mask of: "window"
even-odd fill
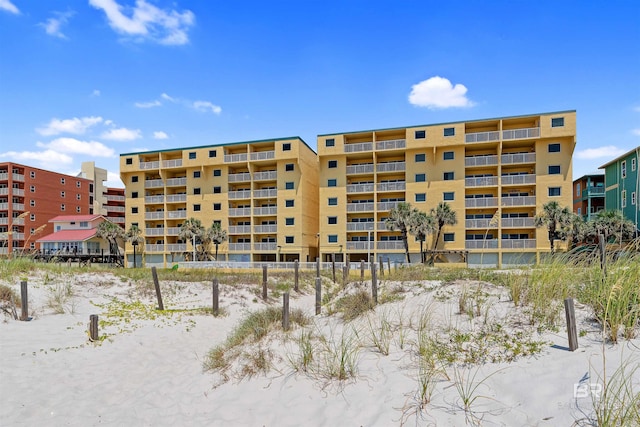
[[[416,131],[415,132],[415,139],[422,139],[426,138],[426,131],[424,130],[418,130]]]
[[[214,169],[213,172],[213,176],[216,177],[220,177],[221,175],[221,169]]]
[[[454,180],[454,172],[444,172],[443,177],[444,180]]]
[[[61,191],[60,193],[60,197],[63,198],[65,198],[65,191]]]
[[[548,145],[548,152],[550,153],[555,152],[559,152],[561,151],[559,143],[552,143]]]
[[[135,175],[131,177],[131,182],[133,183],[137,183],[138,181],[138,177],[139,176]]]
[[[213,193],[216,194],[220,194],[221,192],[221,186],[214,186],[213,189]]]
[[[32,199],[31,201],[30,199],[30,205],[31,207],[35,207],[36,205],[36,201]]]
[[[329,216],[328,219],[328,224],[333,225],[337,224],[337,216]]]
[[[444,241],[447,242],[453,242],[455,239],[455,233],[444,233],[443,238]]]
[[[295,222],[295,219],[293,218],[285,218],[285,225],[289,226],[293,226]]]
[[[579,206],[577,209],[577,214],[580,215],[581,215],[581,209]]]
[[[189,152],[188,154],[188,158],[191,159],[196,159],[196,152]]]
[[[559,187],[549,187],[548,191],[548,195],[551,197],[560,196],[561,194],[561,188]]]
[[[328,243],[337,243],[338,241],[338,236],[336,235],[328,235]]]
[[[132,165],[133,163],[132,158],[126,158],[125,160],[125,164],[128,165]]]
[[[293,244],[294,242],[294,236],[285,236],[285,243],[288,244]]]
[[[81,200],[81,194],[76,194],[76,198],[77,200]]]
[[[30,177],[31,179],[35,179],[36,175],[35,171],[31,171],[30,173]]]
[[[426,174],[416,174],[415,177],[415,182],[425,182],[426,180]]]
[[[35,228],[31,228],[30,231],[30,235],[33,235],[35,232]]]
[[[328,205],[331,206],[335,206],[339,203],[336,202],[338,201],[337,197],[330,197],[332,198],[328,198]]]
[[[32,185],[30,187],[30,192],[34,193],[36,190],[35,191],[35,187],[36,186]]]
[[[219,220],[215,220],[214,219],[213,224],[217,226],[221,226],[221,221]]]
[[[138,212],[138,207],[132,207],[131,212],[133,214],[137,214]]]
[[[330,138],[325,140],[325,146],[328,147],[334,147],[335,145],[335,140],[334,138]]]
[[[415,196],[415,202],[425,202],[426,200],[426,193],[416,193]]]
[[[443,135],[446,137],[450,136],[454,136],[455,134],[455,128],[451,127],[449,128],[444,128]]]
[[[30,214],[30,221],[35,221],[36,219],[36,215],[34,214]]]
[[[581,184],[579,183],[577,183],[576,188],[576,192],[579,196],[581,193]]]
[[[626,160],[621,162],[621,178],[626,178],[627,172],[626,164]]]
[[[77,213],[81,213],[81,208],[79,205],[77,208],[76,206],[76,211]]]
[[[285,171],[293,171],[294,169],[294,164],[290,163],[285,165]]]
[[[329,160],[328,163],[328,168],[337,168],[337,160]]]
[[[196,195],[202,194],[201,193],[201,188],[194,188],[193,190],[193,194]]]
[[[285,207],[294,207],[294,200],[285,200]]]
[[[336,187],[337,185],[337,179],[328,179],[328,187]]]
[[[561,172],[561,170],[559,165],[551,165],[549,166],[548,167],[548,174],[560,174]]]
[[[217,157],[217,150],[209,150],[209,157],[212,158]]]
[[[443,160],[453,160],[454,158],[454,152],[452,151],[448,151],[443,153]]]
[[[65,178],[60,178],[60,182],[63,186],[65,183]]]
[[[201,171],[194,171],[193,174],[193,178],[200,178],[201,176]]]
[[[636,169],[636,160],[637,159],[633,158],[631,160],[631,171],[635,171]]]
[[[635,206],[636,204],[636,192],[632,192],[631,195],[631,205]]]
[[[415,157],[415,162],[425,162],[426,160],[426,154],[416,154]]]
[[[563,127],[564,125],[564,117],[560,117],[558,118],[552,118],[551,121],[551,127]]]
[[[454,199],[454,192],[444,192],[443,195],[443,200],[446,201],[453,201]]]
[[[88,224],[89,225],[87,221],[81,221],[79,225],[82,228],[88,228]]]
[[[625,208],[626,206],[626,202],[627,194],[626,190],[622,190],[621,195],[621,208]]]
[[[138,198],[138,192],[132,192],[132,198]]]
[[[291,149],[291,144],[289,143],[284,143],[282,147],[283,151],[290,151]]]
[[[81,188],[81,183],[80,181],[76,181],[76,186],[77,188]]]
[[[65,204],[61,204],[61,208],[60,206],[61,211],[65,211]]]
[[[214,210],[218,211],[221,210],[221,203],[214,203],[213,206],[213,210]]]
[[[201,211],[201,205],[199,204],[194,204],[193,207],[193,211]]]
[[[294,182],[286,182],[285,185],[285,189],[289,190],[294,189]]]

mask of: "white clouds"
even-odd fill
[[[136,0],[135,7],[123,7],[114,0],[88,0],[93,7],[104,11],[111,27],[118,33],[133,37],[137,40],[149,40],[168,45],[183,45],[189,42],[187,33],[190,27],[194,24],[195,18],[194,14],[188,10],[181,12],[174,10],[160,9],[144,0]]]
[[[54,117],[47,126],[36,130],[39,133],[44,136],[58,135],[62,133],[83,134],[87,131],[87,129],[103,121],[102,117],[95,117],[93,116],[89,117],[60,120]]]
[[[154,131],[153,134],[154,139],[162,140],[170,138],[169,137],[165,132],[161,131]]]
[[[614,158],[623,154],[627,151],[615,146],[601,146],[603,147],[592,148],[576,151],[575,157],[579,159],[591,159],[610,158]]]
[[[640,128],[635,128],[637,129],[633,129],[632,132],[635,135],[640,136]]]
[[[45,32],[49,35],[60,38],[64,39],[68,38],[61,32],[61,27],[68,22],[69,18],[73,16],[74,12],[71,11],[67,12],[54,12],[55,17],[49,18],[46,22],[38,24],[45,29]]]
[[[222,110],[220,106],[215,105],[210,102],[206,101],[194,101],[191,107],[198,111],[203,112],[211,112],[214,114],[218,115],[220,114]]]
[[[172,102],[176,102],[176,100],[167,94],[166,93],[162,93],[160,96],[161,98]]]
[[[466,97],[467,88],[461,84],[452,85],[448,79],[438,76],[434,76],[417,84],[412,86],[412,89],[408,99],[411,104],[421,107],[426,107],[430,109],[441,109],[455,107],[470,107],[476,104]]]
[[[95,89],[94,91],[93,89],[92,96],[97,97],[99,97],[101,95],[101,91],[97,89]]]
[[[107,179],[105,183],[106,187],[112,187],[123,188],[125,187],[122,181],[121,180],[119,173],[111,172],[112,171],[107,171]]]
[[[48,143],[37,142],[36,146],[49,149],[49,151],[53,151],[61,153],[80,154],[101,157],[113,157],[115,154],[114,150],[97,141],[83,141],[73,138],[64,137],[55,139]]]
[[[102,133],[101,137],[108,140],[123,141],[129,141],[141,138],[143,133],[138,129],[129,129],[122,127],[124,128],[115,128],[108,131]]]
[[[10,0],[0,0],[0,9],[14,14],[20,14],[20,12],[18,8],[14,5],[12,3]]]
[[[162,103],[158,100],[153,100],[155,101],[145,102],[136,102],[134,105],[138,108],[149,108],[158,107],[162,105]]]
[[[47,150],[45,151],[35,152],[27,151],[19,152],[13,151],[2,153],[0,153],[0,158],[9,158],[19,162],[32,161],[36,161],[45,166],[50,166],[54,164],[58,165],[61,164],[71,164],[73,160],[70,156],[51,150]]]

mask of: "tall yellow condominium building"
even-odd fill
[[[445,226],[436,245],[434,233],[427,238],[425,248],[452,252],[439,255],[450,262],[461,261],[466,254],[470,265],[510,265],[536,262],[541,252],[549,251],[548,231],[544,228],[536,229],[533,216],[549,201],[558,201],[561,206],[572,207],[572,156],[576,140],[576,111],[562,111],[550,113],[398,128],[320,135],[317,140],[320,166],[320,225],[319,250],[321,258],[343,260],[347,254],[351,262],[370,259],[388,258],[392,261],[404,261],[403,243],[399,232],[386,230],[385,222],[390,210],[400,202],[409,202],[411,206],[427,213],[444,200],[456,212],[457,224]],[[420,242],[410,235],[409,245],[412,261],[419,261]]]
[[[228,241],[219,246],[218,260],[241,261],[313,261],[317,255],[318,211],[318,166],[316,153],[299,137],[284,138],[195,147],[121,154],[120,159],[121,178],[126,188],[126,229],[135,224],[143,231],[145,265],[165,265],[184,260],[192,250],[192,242],[180,240],[180,226],[189,218],[199,219],[206,228],[217,221],[228,234]],[[133,262],[133,247],[127,243],[126,253],[129,264]]]

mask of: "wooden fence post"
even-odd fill
[[[336,279],[335,262],[335,253],[332,253],[332,272],[333,282],[336,283]]]
[[[598,234],[599,249],[600,255],[601,268],[603,271],[603,275],[606,274],[606,242],[603,234]]]
[[[213,287],[212,306],[213,310],[212,311],[214,316],[218,316],[219,312],[219,283],[217,278],[213,278]]]
[[[372,276],[372,297],[375,304],[377,304],[378,300],[377,295],[377,280],[376,265],[377,264],[373,263],[371,272]]]
[[[365,279],[364,278],[364,260],[361,260],[360,263],[360,272],[361,280]]]
[[[565,311],[567,326],[569,346],[569,350],[572,351],[576,350],[578,347],[577,332],[575,315],[574,306],[574,302],[572,298],[568,298],[564,300]]]
[[[380,269],[380,274],[382,278],[384,275],[384,268],[383,257],[381,256],[379,257]]]
[[[289,330],[289,293],[287,292],[283,294],[283,328],[285,331]]]
[[[391,269],[390,258],[387,258],[387,271],[390,276],[391,273]]]
[[[27,321],[29,317],[28,314],[28,294],[27,281],[21,281],[21,315],[20,320],[25,321]]]
[[[156,267],[152,267],[152,274],[156,292],[158,303],[158,309],[162,311],[164,308],[161,293]]]
[[[98,324],[98,315],[94,314],[90,315],[90,322],[89,326],[90,340],[93,341],[98,341],[99,337]]]
[[[344,266],[343,267],[343,286],[346,286],[348,281],[349,273],[348,267],[346,265]]]
[[[315,299],[315,315],[319,315],[321,311],[321,285],[322,279],[319,277],[316,278],[315,286],[316,290]]]
[[[267,267],[265,264],[263,267],[263,272],[262,291],[262,299],[266,301],[268,297],[267,288]]]
[[[299,261],[297,260],[295,260],[294,265],[294,290],[297,292],[299,292]]]
[[[316,259],[316,277],[320,277],[320,259],[318,256]]]

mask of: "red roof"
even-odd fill
[[[85,241],[90,239],[97,235],[97,229],[79,229],[77,230],[61,230],[43,237],[37,240],[37,242],[49,242],[72,241]]]
[[[91,215],[65,215],[57,216],[49,220],[49,222],[69,222],[78,221],[76,222],[83,221],[91,221],[100,217],[103,215],[96,214]]]

